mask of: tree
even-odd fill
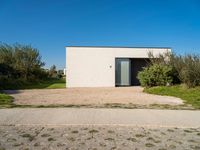
[[[50,68],[49,73],[50,77],[57,77],[57,75],[56,66],[54,65],[53,64]]]
[[[41,56],[38,50],[30,45],[26,45],[18,44],[9,45],[4,43],[1,43],[0,46],[0,60],[1,68],[6,67],[11,69],[8,70],[13,70],[8,74],[12,74],[14,77],[11,78],[21,78],[25,80],[31,80],[35,78],[36,78],[37,74],[34,73],[37,72],[38,74],[38,70],[42,70],[42,68],[45,64],[45,63],[41,61]],[[6,71],[2,69],[1,72]]]
[[[26,46],[17,44],[15,46],[14,58],[15,56],[15,65],[14,67],[18,70],[20,70],[23,75],[25,79],[28,79],[28,76],[33,74],[34,71],[40,69],[43,65],[44,67],[45,63],[41,61],[41,57],[38,50],[36,48],[32,48],[30,45]]]

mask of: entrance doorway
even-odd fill
[[[118,86],[136,86],[141,84],[137,78],[138,72],[143,70],[143,67],[146,67],[148,65],[149,61],[149,59],[147,58],[116,58],[115,61],[115,85]]]
[[[115,77],[116,83],[115,81],[116,86],[130,86],[131,84],[131,62],[129,58],[116,58],[115,63],[116,63],[115,67],[116,65],[115,70]]]

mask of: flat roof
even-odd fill
[[[128,47],[124,46],[64,46],[67,47],[86,47],[99,48],[145,48],[158,49],[171,49],[171,47],[132,47],[126,46]]]

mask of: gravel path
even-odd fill
[[[0,149],[2,150],[6,149],[10,150],[14,149],[27,150],[33,149],[40,150],[95,150],[133,150],[174,150],[172,149],[181,150],[190,150],[188,149],[199,150],[200,148],[200,128],[160,128],[149,128],[135,127],[113,126],[0,126]]]
[[[183,104],[182,100],[178,98],[167,96],[163,96],[153,95],[145,93],[142,92],[144,88],[138,87],[120,87],[116,88],[79,88],[57,89],[25,90],[11,91],[13,90],[5,91],[15,98],[15,102],[16,104],[31,105],[43,105],[56,104],[60,104],[71,105],[69,104],[78,105],[84,105],[90,104],[99,105],[103,104],[112,103],[131,104],[129,103],[136,104],[146,105],[155,104],[163,104],[178,105]]]
[[[0,109],[0,150],[10,150],[14,149],[25,150],[29,150],[33,149],[40,150],[98,150],[128,150],[132,149],[137,150],[171,150],[175,149],[180,150],[187,150],[191,149],[196,150],[200,150],[200,111],[178,110],[171,110],[125,109],[118,109],[68,108],[15,108],[11,109]]]

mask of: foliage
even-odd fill
[[[34,83],[30,84],[20,87],[22,89],[53,89],[64,88],[66,87],[66,83],[64,79],[54,79],[50,78],[47,80],[41,81],[38,83]]]
[[[174,66],[176,62],[175,59],[177,57],[176,54],[169,52],[167,52],[163,54],[159,54],[158,56],[154,56],[152,52],[150,52],[148,53],[150,60],[150,65],[158,64],[159,65],[167,66],[171,68],[171,73],[169,74],[172,79],[172,84],[180,84],[181,82],[179,77],[178,76],[178,70],[174,67],[176,66]]]
[[[176,56],[171,58],[171,62],[173,62],[173,66],[178,73],[178,77],[181,81],[181,82],[185,84],[189,87],[191,87],[200,86],[200,56],[198,55],[193,54],[188,54],[184,56]]]
[[[64,72],[64,70],[58,70],[57,73],[58,78],[64,78],[65,77]]]
[[[149,88],[145,88],[145,90],[144,91],[151,94],[165,95],[169,96],[173,96],[183,99],[186,104],[190,104],[195,108],[200,109],[200,87],[190,88],[185,87],[181,85],[178,85],[174,86],[167,86],[169,87],[163,86]]]
[[[0,90],[6,89],[8,90],[25,89],[51,89],[60,88],[64,88],[66,87],[66,83],[64,79],[57,79],[49,78],[45,80],[35,81],[25,81],[22,79],[10,80],[4,81],[6,82],[0,83],[4,85],[3,88],[0,86]]]
[[[171,74],[172,72],[172,68],[168,66],[160,64],[154,64],[144,68],[144,70],[138,73],[138,78],[140,81],[141,85],[146,87],[159,86],[164,85],[171,84],[172,80]]]
[[[39,52],[36,48],[34,48],[29,45],[13,44],[15,45],[2,44],[1,42],[0,47],[0,87],[1,89],[5,89],[7,85],[11,84],[19,86],[26,83],[31,82],[36,82],[40,80],[46,79],[48,77],[48,73],[42,68],[45,64],[45,63],[41,61],[41,56]]]
[[[181,55],[177,55],[173,53],[166,53],[155,57],[152,53],[149,53],[150,61],[150,65],[146,68],[149,68],[156,65],[162,66],[165,68],[170,68],[169,78],[171,78],[173,84],[178,84],[182,83],[188,85],[186,86],[191,87],[200,86],[200,57],[199,55],[191,54]],[[143,73],[142,75],[147,77],[142,77],[144,78],[148,78],[149,75]],[[139,78],[141,83],[143,84],[144,80],[143,82],[141,78]],[[155,84],[152,86],[156,86]],[[168,70],[169,69],[165,70],[168,71]],[[146,86],[145,83],[144,86]]]
[[[3,105],[8,105],[12,104],[13,100],[14,99],[10,96],[3,93],[0,93],[0,106]]]
[[[50,68],[49,72],[49,76],[52,77],[56,78],[57,76],[56,66],[54,65],[53,64]]]
[[[10,69],[12,70],[6,74],[10,76],[14,75],[16,78],[16,74],[18,75],[17,77],[23,78],[27,80],[29,76],[34,76],[35,74],[34,75],[35,70],[39,70],[44,66],[44,62],[41,61],[41,57],[38,50],[35,48],[33,48],[29,45],[23,45],[17,44],[11,45],[5,44],[1,44],[0,47],[0,57],[1,71],[3,67],[11,68]]]

